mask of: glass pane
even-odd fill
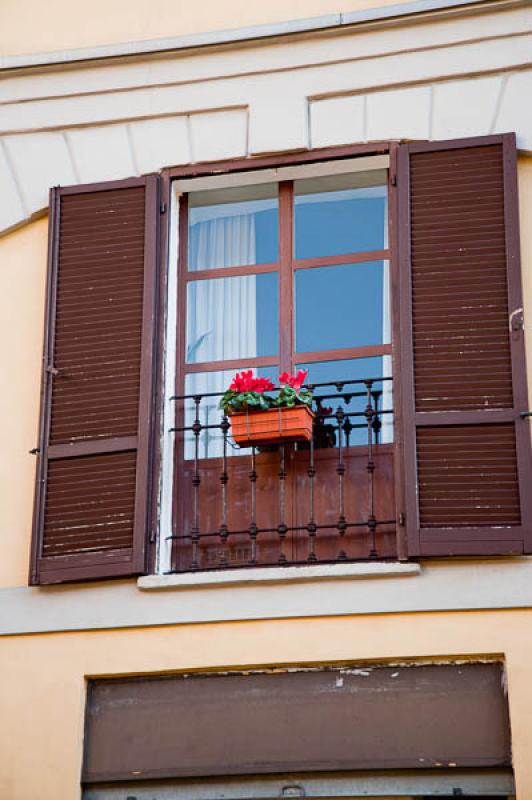
[[[389,274],[388,262],[372,262],[296,270],[295,277],[296,316],[296,351],[300,353],[342,348],[384,344],[390,342],[389,289]]]
[[[219,400],[224,391],[228,388],[235,374],[248,368],[244,367],[234,370],[215,371],[189,374],[185,376],[185,395],[216,395],[202,398],[199,407],[199,418],[202,425],[216,426],[201,431],[199,438],[199,458],[218,458],[223,456],[223,436],[219,426],[222,420],[222,413],[218,407]],[[194,458],[195,450],[195,438],[192,431],[186,430],[184,437],[184,449],[185,459],[189,460]],[[191,398],[185,401],[185,427],[191,427],[195,420],[196,408],[195,401]],[[251,453],[251,448],[242,448],[235,444],[229,430],[227,449],[227,456],[234,456]],[[253,374],[270,379],[277,384],[278,366],[254,369]]]
[[[387,207],[386,170],[376,171],[295,181],[295,257],[299,259],[329,256],[383,249],[387,247]]]
[[[322,398],[317,405],[323,409],[329,410],[327,414],[333,414],[340,408],[351,415],[349,419],[353,427],[349,434],[349,445],[358,445],[367,444],[368,432],[364,411],[367,405],[367,386],[363,383],[349,383],[349,381],[362,381],[366,379],[375,379],[371,388],[375,394],[372,400],[372,407],[389,412],[393,410],[392,380],[382,381],[377,379],[391,377],[391,356],[319,362],[300,365],[300,368],[309,369],[307,383],[335,383],[345,381],[345,385],[339,391],[336,385],[315,387],[314,398]],[[381,427],[377,434],[373,433],[373,440],[379,443],[393,442],[393,414],[387,413],[380,416]],[[324,442],[331,441],[337,444],[338,435],[336,419],[328,415],[321,423],[328,426],[323,433]]]
[[[258,275],[242,276],[189,282],[187,286],[187,328],[186,363],[195,363],[275,355],[278,351],[278,273],[267,273]]]
[[[265,184],[257,186],[198,192],[189,194],[188,268],[193,271],[197,270],[277,262],[278,256],[278,205],[276,184]]]

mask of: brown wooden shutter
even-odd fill
[[[48,279],[39,461],[38,465],[30,584],[38,584],[135,574],[144,571],[150,473],[150,422],[152,413],[153,351],[155,332],[157,194],[157,176],[103,184],[54,189],[51,193]]]
[[[532,553],[532,472],[529,422],[520,416],[527,406],[519,251],[516,148],[513,133],[476,139],[400,146],[398,160],[400,292],[401,337],[400,344],[401,435],[404,443],[405,514],[409,553],[418,556]]]

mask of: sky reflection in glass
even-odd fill
[[[362,381],[370,378],[375,379],[391,376],[391,356],[336,360],[303,364],[299,366],[309,370],[307,382],[314,383],[352,381]],[[342,391],[347,397],[348,402],[343,401],[335,386],[317,387],[314,391],[315,398],[323,397],[322,407],[329,407],[334,414],[340,407],[345,413],[358,414],[349,419],[355,427],[350,434],[350,445],[358,445],[367,444],[367,429],[364,412],[367,402],[367,387],[362,383],[347,383]],[[392,381],[376,381],[372,389],[381,393],[377,401],[379,409],[393,410],[393,400]],[[391,442],[393,438],[393,414],[386,414],[381,417],[382,428],[380,435],[380,442]],[[326,424],[336,424],[335,420],[329,419]]]
[[[386,218],[387,214],[386,185],[380,173],[376,173],[375,181],[380,181],[380,185],[344,187],[346,184],[359,182],[363,179],[359,175],[295,181],[295,258],[303,259],[385,249],[387,245]],[[321,186],[327,191],[320,191]]]
[[[296,351],[300,353],[351,347],[356,347],[389,343],[388,262],[373,262],[314,268],[296,271],[295,280],[296,314]]]

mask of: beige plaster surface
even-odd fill
[[[1,427],[0,452],[0,586],[27,585],[31,532],[33,495],[35,472],[35,456],[29,454],[29,450],[38,444],[38,427],[46,268],[47,238],[47,220],[42,219],[0,239],[0,360],[1,370],[0,413]]]
[[[397,662],[413,659],[442,660],[504,657],[507,668],[514,765],[518,800],[532,798],[532,682],[529,675],[532,662],[531,611],[432,613],[431,614],[334,617],[319,619],[168,627],[97,632],[10,637],[0,644],[0,797],[12,800],[53,800],[79,797],[86,678],[93,677],[268,666],[374,662]]]
[[[270,0],[264,3],[257,0],[203,0],[199,3],[192,4],[186,0],[158,0],[154,3],[142,0],[93,0],[89,6],[80,0],[27,0],[23,3],[18,0],[1,0],[0,5],[0,56],[56,51],[132,41],[138,41],[251,26],[387,6],[397,4],[398,0]]]

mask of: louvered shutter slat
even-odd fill
[[[527,403],[523,332],[510,330],[510,314],[521,307],[517,215],[515,138],[509,134],[477,140],[400,146],[398,168],[400,220],[399,239],[402,325],[401,346],[402,439],[404,447],[406,525],[410,555],[425,556],[519,553],[532,551],[530,484],[532,474],[529,430],[520,415]]]
[[[48,304],[39,472],[36,496],[31,583],[42,583],[133,574],[144,571],[149,489],[149,464],[155,300],[155,231],[157,216],[157,178],[144,178],[107,185],[52,190]]]

